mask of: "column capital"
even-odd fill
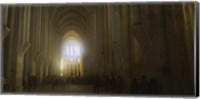
[[[42,56],[42,52],[38,51],[36,53],[36,59],[38,59]]]
[[[20,49],[18,53],[18,55],[22,56],[27,52],[31,45],[31,43],[29,42],[25,42]]]
[[[7,25],[5,25],[3,26],[4,36],[3,34],[4,38],[3,36],[4,39],[7,37],[11,30],[10,29]]]

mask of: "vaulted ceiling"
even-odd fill
[[[95,12],[95,8],[91,6],[86,6],[88,7],[81,5],[72,6],[68,5],[61,5],[57,6],[52,6],[48,8],[49,15],[49,20],[53,23],[52,28],[54,28],[56,33],[59,33],[62,38],[65,34],[67,32],[71,30],[77,31],[76,32],[80,35],[85,35],[85,33],[87,33],[90,27],[91,23],[91,15]]]

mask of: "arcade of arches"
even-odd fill
[[[2,9],[3,13],[3,77],[6,82],[5,92],[18,92],[25,91],[28,84],[29,76],[34,76],[37,80],[37,87],[43,86],[46,77],[51,76],[57,76],[75,78],[82,78],[97,75],[112,75],[121,77],[123,84],[122,93],[129,93],[131,90],[131,83],[133,78],[140,80],[144,74],[146,79],[155,78],[159,82],[160,88],[159,92],[165,94],[185,94],[194,95],[194,19],[195,3],[157,4],[132,4],[101,4],[97,5],[93,4],[85,5],[81,4],[71,5],[19,5],[3,5]]]

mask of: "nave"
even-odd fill
[[[98,89],[100,89],[99,94],[106,92],[120,94],[144,94],[179,95],[195,95],[195,75],[194,77],[195,69],[195,41],[195,20],[196,2],[180,2],[178,3],[143,3],[133,3],[111,4],[107,3],[103,4],[76,4],[72,5],[68,4],[38,5],[2,5],[3,17],[2,24],[3,28],[2,39],[3,48],[2,55],[2,68],[3,92],[7,93],[36,92],[52,92],[56,91],[77,92],[83,92],[94,93],[93,90],[98,93]],[[48,87],[54,85],[56,89]]]

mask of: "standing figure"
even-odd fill
[[[145,94],[147,93],[148,81],[146,80],[146,76],[144,75],[143,74],[142,79],[140,83],[140,93]]]
[[[135,94],[139,93],[139,84],[136,78],[135,78],[132,83],[132,93]]]

